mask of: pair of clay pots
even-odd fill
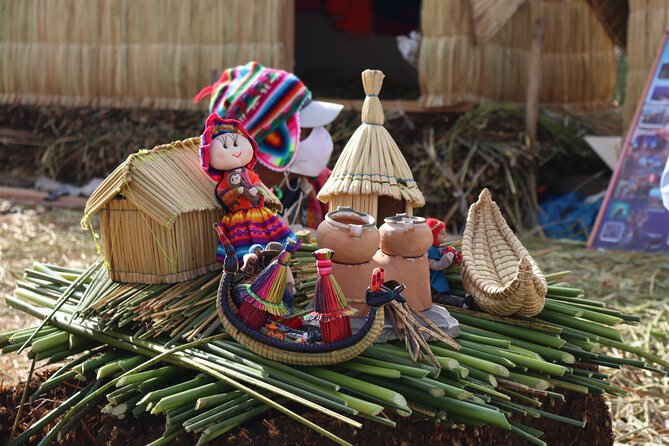
[[[415,217],[402,214],[386,218],[380,229],[376,228],[376,220],[370,215],[354,210],[349,207],[340,207],[336,210],[329,212],[317,230],[317,246],[332,249],[335,253],[332,260],[344,264],[360,264],[370,261],[379,248],[387,255],[406,257],[418,257],[424,255],[432,243],[433,238],[430,230],[422,217]]]

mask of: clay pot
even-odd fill
[[[379,234],[374,217],[364,213],[356,211],[348,207],[340,207],[336,210],[327,213],[323,222],[317,228],[317,242],[319,247],[333,250],[334,254],[332,258],[334,262],[345,264],[358,264],[367,262],[373,257],[379,246]]]
[[[419,257],[426,253],[433,241],[432,233],[426,223],[424,218],[411,216],[403,213],[392,217],[388,217],[384,219],[384,223],[380,229],[380,248],[385,254],[393,256],[410,257]]]

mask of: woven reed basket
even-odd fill
[[[220,299],[217,299],[217,310],[220,319],[227,333],[241,344],[253,352],[263,357],[279,362],[291,365],[304,366],[319,366],[330,365],[345,362],[359,355],[372,345],[381,332],[384,324],[384,310],[381,306],[377,311],[372,326],[369,331],[358,343],[343,349],[320,353],[308,353],[292,352],[264,344],[240,332],[225,315],[221,307]],[[234,309],[232,298],[228,295],[228,304]]]
[[[462,263],[461,272],[465,290],[474,297],[477,305],[491,314],[506,316],[515,314],[526,317],[534,316],[543,310],[547,288],[547,282],[542,272],[527,250],[509,227],[487,189],[483,189],[477,202],[472,205],[469,210],[462,242]]]

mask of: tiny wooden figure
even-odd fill
[[[201,142],[201,157],[203,170],[217,182],[216,191],[216,198],[226,212],[219,224],[235,249],[235,253],[240,264],[252,245],[257,244],[264,246],[273,241],[284,244],[293,234],[286,224],[268,207],[281,208],[278,200],[261,181],[257,174],[252,171],[257,159],[257,144],[239,121],[221,118],[213,112],[207,119]],[[217,251],[217,260],[221,263],[226,255],[220,242]]]

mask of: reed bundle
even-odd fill
[[[215,183],[201,170],[199,152],[199,137],[159,146],[149,151],[144,150],[129,156],[126,162],[117,167],[89,198],[81,225],[87,227],[94,215],[99,214],[102,245],[110,276],[116,281],[148,283],[167,283],[183,281],[217,269],[215,259],[216,239],[211,229],[211,224],[219,221],[223,213],[214,196]]]
[[[487,21],[474,21],[478,16],[472,17],[472,8],[468,0],[427,0],[422,3],[421,22],[423,32],[419,61],[419,75],[423,101],[427,107],[447,106],[463,102],[498,101],[522,102],[526,100],[531,42],[536,19],[544,17],[545,25],[539,100],[545,104],[573,109],[609,108],[612,104],[616,72],[616,62],[613,43],[595,14],[585,0],[564,2],[559,0],[526,0],[510,17],[504,26],[496,22],[497,16]],[[496,2],[496,8],[509,12],[517,5],[513,2]],[[477,46],[475,39],[477,33],[487,36],[498,27],[496,34]]]
[[[623,119],[623,128],[627,129],[635,115],[638,105],[641,100],[654,61],[660,48],[663,36],[669,25],[669,0],[636,0],[629,3],[629,12],[627,41],[628,67],[626,81],[625,99]]]
[[[380,197],[388,197],[395,201],[397,212],[405,212],[412,214],[413,207],[422,207],[425,203],[424,197],[418,188],[407,162],[392,137],[384,126],[384,114],[379,97],[384,76],[382,72],[377,70],[365,70],[362,74],[363,87],[366,95],[362,110],[362,123],[350,138],[339,157],[330,177],[318,194],[318,199],[330,205],[334,210],[339,206],[348,206],[371,215],[379,221],[388,216],[396,214],[387,212]]]
[[[3,352],[17,351],[32,335],[29,356],[53,362],[66,362],[29,397],[37,404],[43,391],[65,382],[75,384],[73,396],[28,425],[20,425],[13,446],[36,434],[43,434],[45,446],[69,430],[94,403],[107,404],[102,410],[119,417],[148,413],[166,415],[166,432],[152,444],[166,444],[186,432],[198,433],[202,445],[271,408],[282,412],[340,444],[348,443],[293,411],[288,403],[296,403],[354,427],[360,427],[359,418],[394,426],[387,413],[422,418],[447,424],[490,425],[508,430],[536,445],[545,445],[541,432],[517,422],[517,415],[531,415],[583,427],[586,421],[559,416],[542,409],[538,397],[563,400],[565,389],[583,393],[623,395],[626,390],[609,382],[609,375],[592,368],[631,366],[663,376],[668,362],[635,345],[623,342],[615,326],[621,323],[638,324],[639,319],[586,298],[583,290],[565,284],[566,272],[547,275],[548,291],[546,308],[535,318],[502,317],[456,308],[448,308],[461,323],[460,348],[441,342],[430,343],[430,348],[441,369],[426,360],[414,362],[401,344],[376,344],[357,357],[335,368],[287,366],[258,356],[233,341],[222,339],[219,331],[200,332],[199,340],[185,344],[181,334],[173,341],[160,334],[152,339],[141,335],[146,326],[136,320],[138,308],[160,321],[174,317],[179,331],[193,326],[184,316],[191,310],[203,321],[210,312],[206,295],[217,278],[212,275],[178,285],[133,285],[113,283],[102,274],[38,263],[27,269],[13,296],[5,298],[13,308],[44,319],[61,299],[63,303],[40,332],[27,328],[0,335]],[[464,295],[459,270],[451,269],[448,277],[454,293]],[[622,358],[600,353],[601,345],[638,355],[641,359]],[[315,248],[309,247],[294,254],[293,268],[307,268],[305,260]]]
[[[294,8],[283,0],[226,0],[218,2],[145,0],[126,2],[111,2],[103,0],[16,1],[4,0],[0,3],[0,59],[5,61],[0,78],[0,103],[51,104],[74,106],[151,107],[174,109],[194,108],[191,98],[201,86],[210,84],[212,72],[219,73],[225,68],[256,60],[268,66],[289,69],[293,66],[293,38]]]

